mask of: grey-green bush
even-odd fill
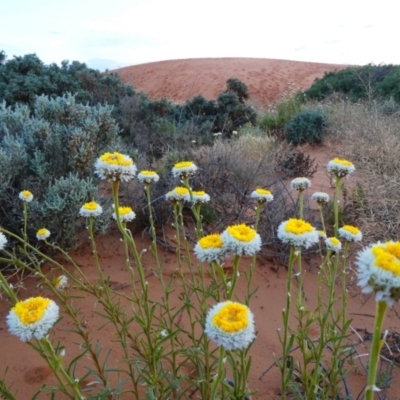
[[[304,142],[321,144],[324,137],[327,125],[327,117],[321,110],[312,110],[310,109],[297,113],[289,123],[285,125],[285,135],[287,142],[295,144],[300,144]]]
[[[20,232],[22,219],[22,205],[18,198],[19,192],[26,189],[34,194],[34,202],[29,205],[29,235],[33,238],[37,229],[47,227],[60,244],[70,248],[75,242],[78,226],[75,222],[78,218],[77,214],[82,203],[97,198],[98,182],[93,180],[93,166],[96,159],[106,149],[116,149],[118,145],[118,128],[111,115],[112,109],[109,105],[92,107],[76,103],[74,96],[68,94],[52,100],[44,96],[38,97],[34,104],[34,112],[31,116],[29,106],[16,104],[13,108],[6,106],[5,101],[0,106],[0,166],[2,173],[0,184],[0,217],[3,226],[15,232]],[[70,226],[64,221],[70,221]]]

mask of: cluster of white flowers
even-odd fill
[[[48,333],[59,317],[59,307],[53,300],[41,297],[33,297],[23,301],[19,301],[10,311],[6,319],[7,324],[10,332],[18,337],[23,341],[29,341],[34,337],[39,340]]]
[[[316,192],[311,196],[314,201],[315,201],[319,204],[328,203],[329,201],[329,196],[327,193],[321,192]]]
[[[133,221],[136,217],[136,215],[132,208],[128,206],[120,206],[118,209],[120,221],[123,222],[129,222]],[[114,219],[117,220],[117,214],[114,210],[112,217],[113,216]]]
[[[356,263],[358,269],[357,273],[358,279],[358,284],[362,289],[363,293],[376,293],[376,301],[385,301],[391,307],[395,301],[400,302],[400,242],[389,241],[385,243],[377,243],[372,245],[358,253]]]
[[[198,241],[194,248],[194,252],[197,257],[200,261],[205,261],[210,262],[215,261],[219,263],[228,255],[227,250],[225,245],[220,234],[211,234],[205,236]]]
[[[54,283],[54,287],[55,285],[56,290],[61,291],[66,287],[68,282],[68,278],[64,275],[62,275],[55,278]]]
[[[148,184],[155,183],[159,181],[159,175],[154,171],[147,170],[142,170],[137,176],[137,180],[138,178],[139,182]]]
[[[251,198],[252,198],[256,199],[259,203],[272,202],[274,198],[271,192],[268,190],[260,188],[257,188],[256,190],[251,193]]]
[[[333,174],[339,178],[341,178],[353,173],[355,170],[355,168],[353,164],[347,160],[338,158],[336,157],[328,163],[327,167],[328,171],[329,172]]]
[[[176,187],[176,188],[166,194],[166,199],[171,202],[178,201],[190,201],[190,193],[188,189],[184,187]]]
[[[5,235],[1,232],[0,233],[0,251],[1,249],[2,251],[7,243],[7,239]]]
[[[353,226],[349,225],[344,225],[343,227],[339,228],[338,233],[340,237],[349,242],[357,242],[362,240],[362,232],[357,228]]]
[[[227,350],[234,350],[247,348],[255,338],[254,315],[247,306],[240,303],[230,301],[226,301],[214,305],[209,311],[206,318],[205,331],[209,338]]]
[[[191,161],[184,161],[176,163],[172,169],[172,173],[174,177],[179,177],[177,178],[183,179],[191,176],[197,171],[198,167]]]
[[[19,195],[20,200],[27,202],[31,202],[33,199],[33,194],[28,190],[24,190],[20,192]]]
[[[97,203],[93,201],[91,202],[86,203],[80,208],[79,215],[83,217],[96,217],[101,215],[103,211],[102,207]]]
[[[296,247],[303,247],[307,248],[318,242],[319,238],[319,235],[316,229],[307,222],[301,219],[291,218],[290,220],[284,221],[279,225],[277,235],[279,239],[286,243]]]
[[[256,231],[245,224],[240,224],[236,225],[228,226],[222,234],[221,236],[224,243],[229,253],[236,255],[253,255],[261,249],[261,237]]]
[[[36,236],[38,240],[46,240],[50,235],[51,234],[49,230],[45,228],[42,228],[37,231]]]
[[[310,187],[311,187],[311,181],[307,178],[303,177],[299,177],[294,179],[291,181],[291,188],[298,191],[302,191]]]
[[[210,201],[210,196],[206,193],[203,191],[192,191],[192,201],[194,204],[199,203],[206,203]]]
[[[330,237],[325,239],[325,242],[327,249],[335,253],[337,253],[341,250],[342,246],[340,241],[335,237]]]
[[[120,181],[127,182],[131,180],[135,177],[137,169],[132,159],[128,156],[117,152],[111,153],[107,152],[97,159],[95,163],[95,172],[101,179],[105,179],[111,182],[116,181]]]

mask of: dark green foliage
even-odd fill
[[[52,100],[44,96],[38,97],[33,105],[34,112],[32,116],[27,105],[16,104],[14,108],[8,107],[3,103],[0,107],[0,166],[2,173],[0,184],[0,216],[3,226],[15,232],[21,232],[22,206],[17,194],[24,189],[32,191],[35,200],[30,205],[30,215],[29,234],[34,237],[36,230],[44,226],[51,230],[61,243],[67,246],[71,246],[76,238],[77,228],[77,213],[83,202],[94,199],[98,190],[97,183],[92,181],[94,162],[101,152],[110,146],[114,148],[117,144],[118,127],[111,115],[111,107],[103,106],[91,107],[76,103],[76,98],[70,94]]]
[[[322,142],[327,124],[327,117],[321,110],[306,110],[295,115],[289,123],[285,125],[285,132],[286,138],[289,143],[298,144],[305,142],[318,144]]]
[[[314,99],[321,100],[329,95],[339,92],[346,94],[351,100],[355,101],[363,99],[370,99],[375,96],[379,99],[388,99],[392,97],[396,102],[400,102],[400,65],[375,65],[369,64],[361,67],[351,67],[338,71],[325,73],[324,77],[320,79],[317,78],[311,87],[305,92],[306,97]]]
[[[123,95],[133,95],[134,91],[131,86],[124,85],[120,77],[114,73],[102,73],[97,70],[88,68],[85,63],[63,61],[60,68],[57,64],[46,65],[34,54],[29,54],[24,56],[16,57],[0,64],[0,102],[6,101],[7,105],[13,105],[17,102],[27,104],[32,108],[37,95],[44,95],[54,98],[69,92],[75,94],[77,102],[91,105],[102,104],[112,104],[118,106],[114,112],[118,112],[119,101]],[[2,51],[3,58],[5,60],[5,55]]]
[[[227,88],[226,92],[228,93],[232,93],[236,94],[240,103],[244,103],[244,100],[248,100],[249,96],[249,94],[248,89],[245,83],[241,82],[239,79],[235,78],[231,78],[226,81]]]

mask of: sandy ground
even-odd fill
[[[121,76],[125,83],[132,84],[136,90],[147,92],[151,99],[158,99],[165,97],[176,102],[184,102],[199,94],[210,100],[217,98],[219,94],[226,89],[226,80],[230,78],[237,78],[247,85],[250,95],[250,100],[257,108],[263,108],[277,99],[282,92],[286,91],[289,84],[294,84],[297,89],[307,89],[317,77],[322,78],[325,72],[343,69],[346,65],[317,63],[255,58],[202,58],[197,59],[170,60],[132,66],[114,70]]]
[[[212,99],[223,87],[226,79],[234,75],[248,84],[252,95],[262,103],[270,101],[273,92],[275,97],[289,83],[294,82],[297,87],[307,87],[316,76],[321,76],[324,70],[339,68],[333,65],[250,59],[210,59],[206,60],[191,60],[169,61],[126,68],[120,71],[127,81],[131,75],[137,89],[147,90],[153,98],[169,94],[171,99],[183,101],[199,92]],[[253,359],[249,388],[259,391],[252,399],[279,399],[279,370],[273,366],[267,374],[262,374],[274,363],[274,354],[279,357],[281,350],[276,331],[282,327],[281,311],[285,303],[287,269],[283,264],[276,270],[269,260],[261,256],[257,262],[252,288],[259,288],[250,305],[255,317],[257,337],[250,351]],[[8,333],[5,318],[10,308],[3,297],[0,301],[0,377],[4,375],[5,367],[9,366],[6,380],[14,391],[18,390],[18,399],[30,399],[42,385],[55,383],[46,364],[33,349]],[[361,360],[366,364],[370,341],[360,341],[364,334],[373,330],[375,303],[373,299],[362,296],[354,282],[350,264],[347,284],[349,296],[348,314],[353,318],[352,328],[360,331],[350,337],[362,355]],[[111,287],[128,295],[130,291],[123,247],[117,232],[113,231],[109,234],[98,238],[98,249],[104,274],[111,277]],[[100,330],[103,321],[95,312],[101,312],[101,307],[91,299],[76,299],[75,306],[80,307],[84,325],[94,340],[99,340],[104,349],[113,348],[110,364],[117,365],[122,354],[112,342],[115,334],[109,325]],[[326,164],[334,156],[340,155],[335,144],[328,143],[322,147],[303,147],[305,152],[316,158],[320,168],[313,179],[312,191],[332,191],[331,185],[326,174]],[[66,360],[70,361],[79,352],[79,336],[67,330],[72,328],[72,322],[66,316],[51,333],[51,338],[62,342],[66,347]],[[315,304],[316,292],[316,279],[319,263],[318,259],[309,256],[303,264],[305,271],[305,290],[310,307]],[[96,280],[96,272],[89,243],[87,239],[72,256],[90,280]],[[355,400],[366,382],[365,372],[357,361],[354,370],[349,376],[349,383]],[[25,281],[25,288],[20,291],[20,298],[40,295],[49,296],[49,292],[39,286],[36,277],[28,277]],[[177,267],[176,255],[160,246],[159,253],[165,276],[171,276]],[[154,264],[150,254],[146,253],[143,260],[152,295],[155,299],[160,295],[157,284],[157,279],[152,273]],[[395,311],[390,310],[385,321],[384,328],[396,332],[400,332],[400,321]],[[135,238],[138,249],[148,248],[150,240],[144,235],[138,234]],[[388,394],[390,399],[400,399],[400,388],[395,379]],[[240,278],[237,293],[239,299],[243,298],[245,291],[245,280]],[[241,272],[246,269],[251,260],[244,258],[240,265]],[[42,267],[51,274],[59,275],[46,264]],[[393,376],[400,371],[396,367]],[[353,253],[361,248],[355,246]],[[37,398],[48,398],[43,394]],[[190,68],[196,62],[197,68]],[[273,90],[266,90],[269,84]],[[56,399],[64,399],[57,394]],[[319,337],[316,330],[315,338]]]

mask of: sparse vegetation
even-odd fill
[[[255,391],[247,384],[252,365],[248,352],[255,337],[251,314],[240,320],[241,328],[210,319],[210,303],[231,307],[225,300],[237,302],[232,306],[248,313],[255,290],[252,285],[257,253],[288,266],[282,327],[277,330],[282,352],[275,352],[275,364],[281,373],[281,399],[357,399],[347,383],[347,374],[356,363],[357,345],[349,340],[351,320],[347,311],[347,259],[351,242],[359,242],[363,233],[363,243],[394,240],[379,246],[400,262],[399,141],[400,123],[397,92],[390,87],[397,78],[395,66],[367,66],[355,72],[351,70],[327,75],[307,92],[307,98],[321,99],[331,92],[335,94],[322,100],[304,101],[303,93],[296,93],[293,86],[262,116],[258,127],[256,111],[245,103],[249,96],[246,85],[233,77],[226,82],[227,87],[214,102],[198,96],[180,106],[165,99],[154,101],[126,86],[113,74],[100,74],[79,63],[45,66],[34,54],[7,61],[0,51],[0,70],[7,79],[0,80],[0,95],[5,100],[0,107],[0,164],[3,178],[0,183],[0,262],[21,274],[27,272],[49,290],[79,338],[79,355],[67,364],[63,343],[50,340],[52,326],[46,326],[46,333],[29,338],[31,347],[46,359],[57,383],[39,389],[53,397],[62,392],[67,398],[118,399],[125,394],[138,399],[192,399],[248,400]],[[330,170],[334,192],[334,199],[318,202],[319,220],[310,203],[307,187],[318,166],[299,144],[320,143],[326,135],[341,143],[340,153],[347,159],[335,159]],[[377,297],[377,321],[372,341],[366,400],[373,400],[375,384],[383,387],[385,397],[393,382],[393,363],[384,371],[377,371],[383,318],[390,301],[398,301],[400,288],[371,278],[363,287],[387,297]],[[107,229],[113,212],[129,276],[128,291],[115,290],[97,249],[95,233]],[[112,326],[113,346],[118,347],[117,366],[110,366],[102,340],[94,344],[79,308],[80,297],[96,304],[105,326]],[[80,232],[89,233],[96,279],[91,281],[64,249],[75,244]],[[307,253],[318,259],[317,297],[310,302],[303,288],[304,270],[300,259]],[[101,184],[91,171],[100,154],[128,148],[135,161],[119,153],[105,154],[102,166],[112,178]],[[11,286],[0,268],[0,293],[13,305],[20,304],[21,286]],[[176,269],[167,280],[163,274],[164,262],[156,249],[160,244],[176,253]],[[123,181],[120,174],[125,167],[135,176],[135,166],[158,178],[152,182]],[[146,248],[139,249],[131,231],[136,226],[144,227],[151,240]],[[136,223],[123,219],[122,202],[135,210]],[[4,377],[0,379],[0,396],[15,399]],[[192,191],[204,191],[211,196],[206,203],[195,203]],[[357,166],[357,178],[353,185],[344,184],[344,178],[355,170],[349,159]],[[156,265],[146,270],[142,257],[149,249]],[[159,229],[172,225],[174,237],[159,239]],[[155,297],[146,278],[153,277],[162,297]],[[35,192],[33,202],[20,198],[23,190]],[[63,74],[71,75],[65,83],[68,93],[59,93]],[[235,291],[238,278],[245,281],[243,294]],[[357,103],[344,98],[335,88],[343,88]],[[51,232],[51,241],[37,232],[44,227]],[[346,235],[340,235],[339,226],[351,224]],[[301,182],[288,188],[290,179],[298,177]],[[70,281],[60,289],[60,275]],[[247,256],[249,266],[241,267],[243,256]],[[193,262],[194,245],[200,262]],[[102,196],[107,189],[112,193],[113,209],[110,196]],[[19,336],[29,323],[15,330]],[[84,206],[89,214],[77,217]],[[229,267],[221,262],[231,256]],[[173,295],[180,301],[172,307]],[[105,99],[115,106],[101,105]],[[79,376],[76,371],[85,369],[85,375]],[[51,269],[42,268],[44,259]],[[291,230],[283,224],[296,224]],[[316,226],[324,228],[317,235]],[[199,243],[208,237],[204,247]],[[311,335],[317,329],[318,339]]]

